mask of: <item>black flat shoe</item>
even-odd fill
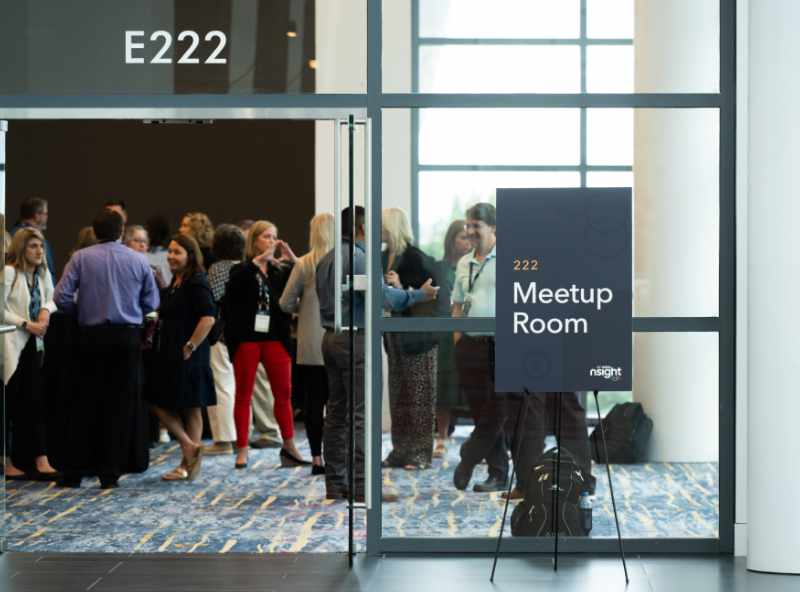
[[[494,476],[490,476],[482,483],[478,483],[473,487],[473,491],[481,493],[501,491],[507,490],[508,484],[507,478],[500,479],[500,478]]]
[[[248,463],[247,462],[239,463],[241,462],[236,462],[235,465],[235,469],[245,469],[248,465]]]
[[[325,475],[325,467],[321,465],[312,465],[312,469],[311,472],[312,476],[321,475]]]
[[[64,488],[81,488],[81,479],[77,478],[66,477],[62,477],[56,481],[56,486]]]
[[[63,475],[59,472],[41,472],[35,469],[29,472],[28,476],[30,480],[41,481],[55,481],[59,480]]]
[[[105,490],[117,488],[119,487],[118,479],[114,478],[106,480],[101,480],[100,485],[100,490]]]
[[[311,464],[311,462],[296,457],[287,451],[283,448],[281,448],[279,455],[281,466],[285,468],[290,467],[303,466],[307,466]]]
[[[14,475],[10,475],[6,474],[5,476],[5,480],[10,481],[25,481],[30,480],[30,479],[27,474],[23,473],[22,474]]]

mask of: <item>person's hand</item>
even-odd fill
[[[463,334],[460,332],[454,332],[453,335],[453,339],[454,345],[457,345],[460,340],[461,339]]]
[[[150,268],[152,269],[157,286],[161,289],[168,287],[168,283],[166,281],[160,268],[154,266]]]
[[[402,285],[400,281],[399,276],[395,271],[390,271],[385,274],[384,278],[387,284],[398,289],[402,289]]]
[[[271,261],[274,261],[274,251],[264,251],[264,252],[254,257],[252,261],[257,267],[261,267]]]
[[[38,323],[43,325],[45,329],[49,326],[50,313],[48,309],[42,308],[38,315]]]
[[[26,330],[33,335],[39,337],[43,337],[46,333],[47,327],[45,324],[38,322],[28,322],[26,325]]]
[[[427,301],[434,300],[437,296],[439,291],[439,287],[432,286],[432,280],[430,277],[419,289],[425,294],[425,300]]]
[[[280,239],[277,243],[277,248],[280,248],[281,252],[281,256],[277,260],[278,264],[283,265],[290,263],[296,263],[298,258],[297,257],[287,242]]]
[[[189,360],[193,353],[195,348],[191,342],[187,342],[182,349],[183,357],[184,361]]]

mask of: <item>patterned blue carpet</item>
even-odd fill
[[[324,500],[324,478],[310,476],[309,468],[279,469],[277,450],[252,450],[249,469],[234,472],[232,456],[205,457],[201,475],[196,482],[168,483],[160,480],[161,474],[178,463],[178,446],[173,443],[153,449],[151,467],[145,474],[124,476],[119,489],[100,491],[96,481],[85,481],[83,489],[59,489],[48,483],[8,482],[4,525],[9,550],[29,552],[184,552],[207,553],[328,552],[347,550],[346,503]],[[612,469],[623,537],[630,538],[689,538],[718,536],[718,469],[716,463],[680,464],[613,465]],[[383,505],[384,537],[496,537],[503,508],[499,495],[456,491],[452,485],[452,471],[457,461],[457,449],[469,428],[459,428],[445,458],[428,471],[412,472],[398,469],[384,471],[384,483],[400,493],[400,502]],[[596,465],[597,486],[592,537],[611,537],[616,535],[604,468]],[[358,511],[357,543],[365,546],[365,511]],[[485,479],[485,466],[476,469],[475,480]],[[384,455],[390,444],[384,438]]]

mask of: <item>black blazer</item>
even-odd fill
[[[259,333],[254,330],[255,315],[258,309],[259,287],[257,276],[259,270],[250,260],[238,264],[231,268],[228,284],[222,302],[222,310],[225,323],[224,334],[232,361],[240,343],[276,340],[288,347],[291,317],[283,312],[278,304],[293,266],[281,267],[268,264],[267,285],[269,294],[270,328],[268,333]]]
[[[394,262],[392,270],[397,272],[401,283],[405,288],[419,288],[429,278],[433,280],[432,284],[440,288],[436,301],[429,303],[420,303],[400,314],[404,316],[449,316],[450,298],[450,291],[447,281],[442,275],[441,267],[431,257],[415,246],[409,245],[403,253]],[[384,269],[386,266],[386,258],[384,258]]]

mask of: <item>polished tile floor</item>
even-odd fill
[[[629,556],[630,583],[626,588],[620,563],[616,556],[562,556],[558,573],[553,572],[549,556],[514,556],[501,559],[494,584],[488,582],[492,558],[479,556],[457,557],[358,557],[352,570],[348,568],[346,556],[340,554],[208,555],[25,554],[7,552],[0,560],[0,590],[6,592],[90,591],[163,592],[314,591],[446,592],[548,590],[592,592],[630,591],[667,592],[720,591],[797,592],[800,588],[800,577],[758,574],[747,572],[744,559],[725,556],[658,557],[650,556]]]

